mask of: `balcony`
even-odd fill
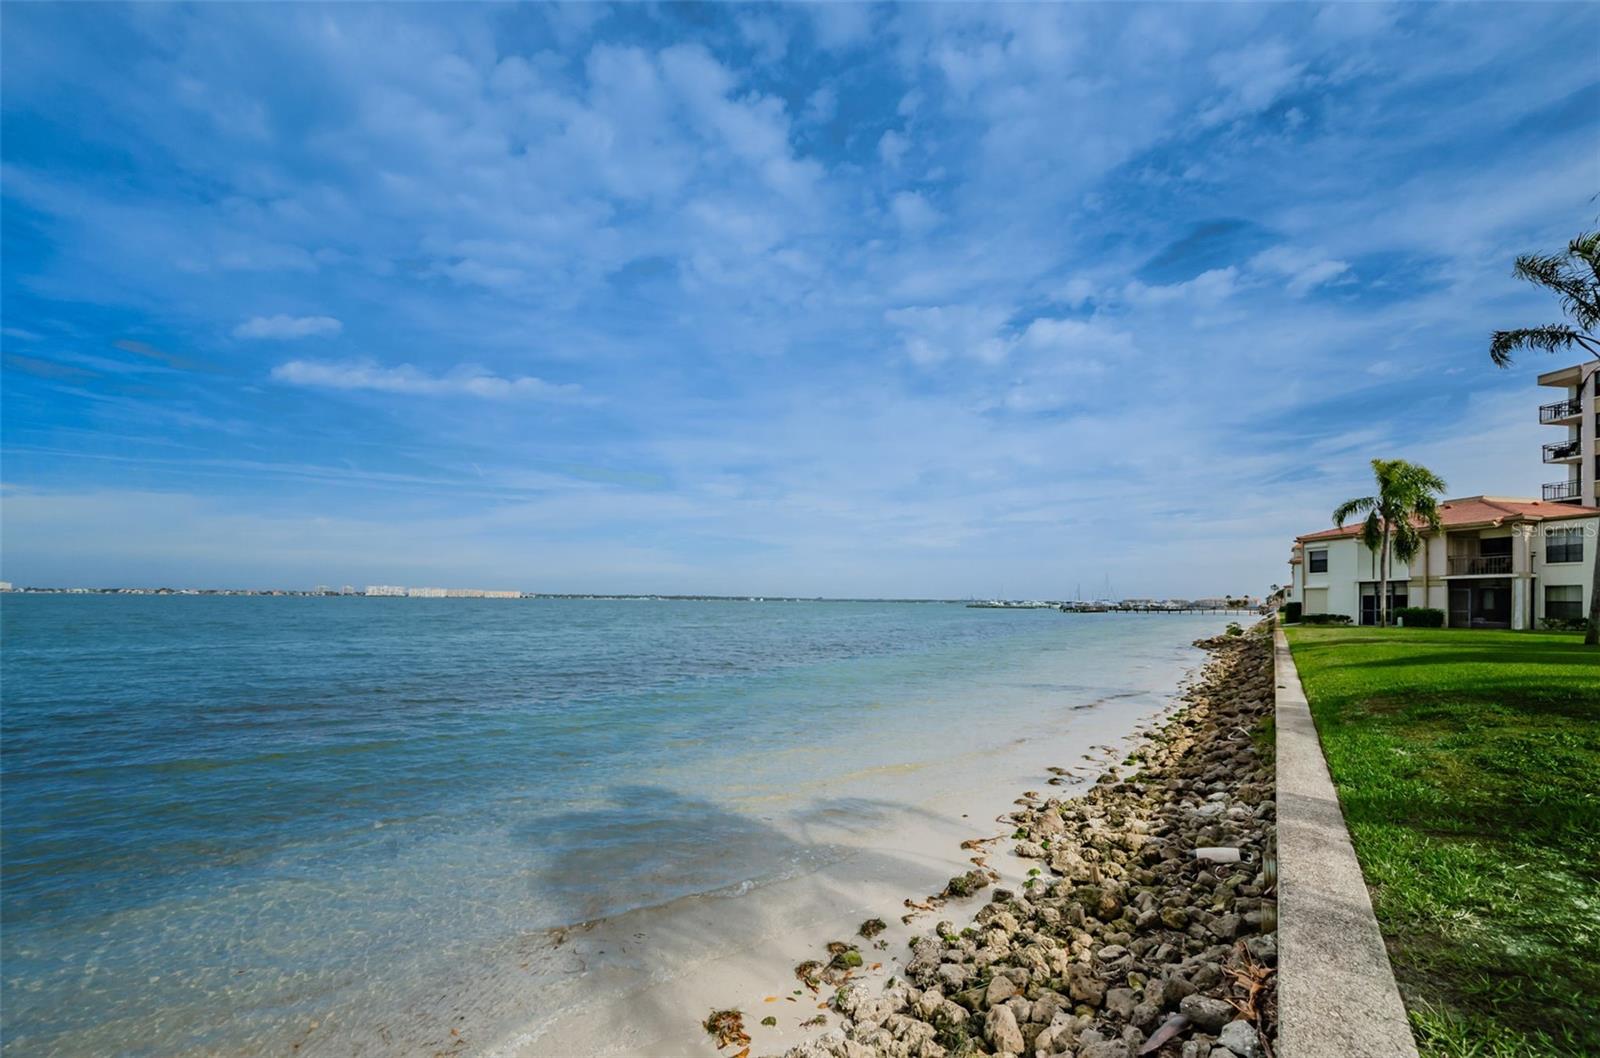
[[[1544,500],[1559,502],[1581,502],[1581,481],[1572,480],[1559,482],[1547,483],[1542,486]]]
[[[1479,576],[1506,575],[1512,573],[1512,557],[1508,555],[1491,555],[1487,556],[1448,556],[1447,561],[1447,576]]]
[[[1582,416],[1582,401],[1578,397],[1543,405],[1539,408],[1540,422],[1544,424],[1560,423]]]
[[[1581,439],[1574,438],[1566,441],[1543,445],[1543,462],[1548,463],[1575,462],[1581,458]]]

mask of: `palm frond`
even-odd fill
[[[1374,509],[1367,517],[1363,523],[1361,534],[1362,541],[1368,550],[1376,554],[1384,547],[1384,521],[1378,511]]]
[[[1433,495],[1424,493],[1414,507],[1414,513],[1431,531],[1438,532],[1441,528],[1441,518],[1437,501]],[[1437,491],[1443,492],[1445,488],[1443,481],[1438,479]]]
[[[1341,528],[1353,515],[1365,513],[1376,509],[1379,501],[1376,497],[1368,496],[1347,501],[1335,509],[1332,516],[1335,525]]]
[[[1392,536],[1391,547],[1394,556],[1402,561],[1409,563],[1421,549],[1424,538],[1415,525],[1403,520],[1396,525]]]
[[[1513,353],[1521,348],[1556,352],[1577,345],[1593,355],[1600,356],[1600,338],[1595,337],[1600,328],[1600,232],[1585,232],[1570,241],[1564,252],[1551,254],[1524,254],[1517,257],[1513,267],[1514,276],[1548,289],[1558,297],[1563,313],[1576,325],[1559,324],[1494,332],[1489,353],[1493,362],[1503,368],[1511,363]]]
[[[1513,270],[1513,276],[1553,290],[1563,301],[1581,302],[1586,296],[1592,296],[1582,275],[1568,263],[1572,252],[1557,255],[1524,254],[1516,259]]]
[[[1491,360],[1498,366],[1507,368],[1513,361],[1513,355],[1517,350],[1530,349],[1553,353],[1578,345],[1593,354],[1600,342],[1566,324],[1554,324],[1544,326],[1492,332],[1490,351]]]

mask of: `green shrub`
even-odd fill
[[[1243,636],[1243,627],[1238,622],[1229,622],[1225,629],[1226,635],[1232,637]]]
[[[1300,618],[1301,624],[1332,625],[1351,624],[1351,619],[1348,615],[1332,613],[1303,613]]]
[[[1302,611],[1303,603],[1296,601],[1284,603],[1282,610],[1283,619],[1285,623],[1299,623],[1302,619]]]
[[[1391,615],[1395,622],[1407,627],[1428,628],[1444,627],[1445,613],[1441,609],[1420,607],[1402,607],[1394,610]]]
[[[1577,632],[1587,630],[1587,620],[1583,618],[1556,618],[1548,617],[1541,620],[1542,629],[1550,631]]]

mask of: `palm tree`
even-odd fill
[[[1600,231],[1581,234],[1571,241],[1563,254],[1525,254],[1517,257],[1512,274],[1556,293],[1564,315],[1571,321],[1493,333],[1489,356],[1501,368],[1510,366],[1513,352],[1524,348],[1553,353],[1576,347],[1597,358],[1600,353],[1600,267]],[[1600,555],[1594,563],[1585,645],[1600,646]]]
[[[1489,356],[1501,368],[1511,366],[1514,352],[1520,349],[1535,349],[1551,353],[1578,347],[1593,356],[1600,357],[1600,339],[1595,332],[1600,329],[1600,231],[1581,234],[1570,242],[1565,254],[1522,254],[1515,261],[1513,275],[1553,291],[1560,299],[1562,310],[1576,325],[1563,323],[1493,332]]]
[[[1446,488],[1445,482],[1427,468],[1398,459],[1373,459],[1371,463],[1378,488],[1377,495],[1348,500],[1333,511],[1333,519],[1340,528],[1354,516],[1365,515],[1361,533],[1362,542],[1376,556],[1380,581],[1379,588],[1380,626],[1389,624],[1389,577],[1394,556],[1408,563],[1423,547],[1425,529],[1436,532],[1440,529],[1438,498]]]

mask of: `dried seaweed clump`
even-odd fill
[[[718,1011],[713,1011],[703,1024],[704,1029],[715,1039],[717,1048],[724,1048],[732,1044],[743,1045],[750,1043],[751,1037],[744,1031],[742,1013],[736,1009]]]

